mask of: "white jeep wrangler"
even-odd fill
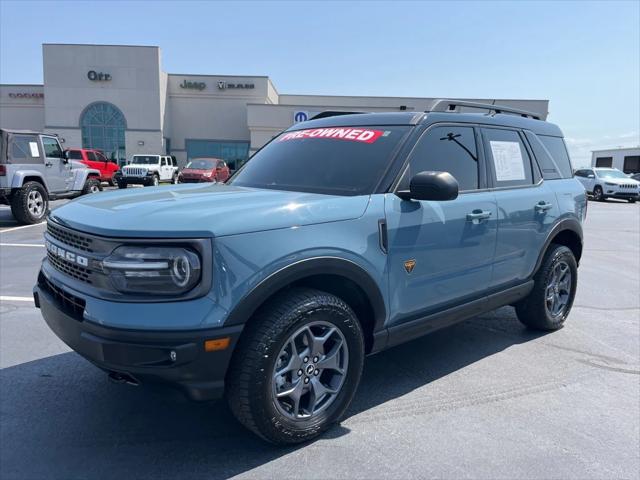
[[[153,155],[143,154],[141,155],[134,155],[128,165],[125,166],[114,174],[114,179],[119,188],[126,188],[131,184],[140,184],[146,186],[156,186],[163,182],[172,183],[174,184],[178,182],[178,168],[176,158],[164,155]]]

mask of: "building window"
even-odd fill
[[[83,148],[97,149],[103,151],[107,157],[113,160],[117,160],[120,165],[126,161],[125,144],[126,119],[122,113],[115,105],[105,102],[97,102],[88,106],[82,114],[80,121]]]
[[[640,173],[640,156],[625,156],[623,166],[623,172],[627,174],[636,173]]]
[[[596,163],[595,167],[610,168],[612,167],[612,157],[599,157],[597,158],[596,159]]]
[[[188,139],[185,141],[187,153],[187,162],[193,158],[206,157],[212,157],[224,160],[232,170],[238,169],[248,158],[249,146],[249,142],[239,141],[192,140]]]

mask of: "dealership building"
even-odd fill
[[[64,142],[65,147],[96,148],[121,161],[140,153],[158,153],[174,155],[182,166],[190,158],[205,156],[222,158],[235,168],[283,129],[325,111],[427,111],[434,104],[435,98],[303,95],[279,93],[269,76],[169,74],[163,71],[160,47],[69,44],[43,44],[43,85],[0,84],[0,128],[37,130],[57,134]],[[548,100],[478,99],[468,101],[501,104],[534,112],[542,118],[547,118]]]

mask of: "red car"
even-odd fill
[[[92,149],[67,149],[67,158],[79,161],[89,167],[100,171],[100,180],[113,184],[113,175],[119,168],[117,163],[108,159],[100,150]]]
[[[229,178],[230,174],[229,168],[223,160],[215,158],[194,158],[188,162],[184,169],[180,172],[178,181],[181,183],[218,182],[224,182]]]

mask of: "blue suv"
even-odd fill
[[[289,128],[256,153],[226,184],[188,184],[129,191],[116,191],[74,200],[50,214],[45,236],[47,251],[33,295],[48,325],[64,342],[117,381],[134,384],[157,381],[175,385],[196,401],[225,396],[236,418],[253,432],[273,443],[295,443],[313,438],[341,418],[357,390],[365,356],[505,305],[514,305],[519,319],[528,327],[546,330],[560,329],[570,312],[577,286],[577,267],[582,251],[582,224],[588,207],[584,188],[573,177],[561,130],[529,113],[498,106],[441,101],[429,112],[328,115]]]

